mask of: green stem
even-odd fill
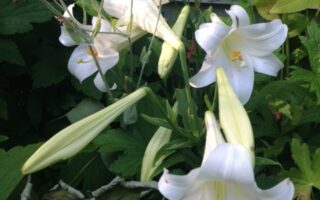
[[[215,83],[215,88],[213,100],[212,105],[210,111],[213,112],[214,112],[215,107],[218,94],[218,85],[219,84]]]
[[[148,88],[147,92],[148,94],[149,99],[159,108],[161,113],[165,118],[171,126],[173,130],[174,130],[183,136],[188,138],[192,140],[194,140],[194,138],[188,134],[185,133],[181,127],[180,127],[168,117],[166,112],[161,104],[151,89]]]
[[[289,74],[290,57],[290,49],[289,38],[287,38],[285,42],[286,59],[286,76],[290,75]]]
[[[101,67],[96,57],[93,49],[91,45],[89,43],[88,47],[93,58],[95,63],[98,70],[98,72],[102,79],[105,85],[107,92],[108,97],[111,102],[112,100],[113,102],[114,98],[111,92],[108,82],[106,80]]]
[[[189,83],[189,79],[188,68],[186,60],[187,60],[186,56],[186,52],[184,44],[181,42],[179,46],[179,53],[181,65],[181,68],[185,84],[185,90],[187,98],[187,102],[189,106],[188,112],[189,122],[193,124],[195,128],[196,127],[197,127],[195,123],[197,123],[196,122],[195,118],[196,114],[194,106],[192,99],[190,86]],[[193,133],[196,135],[199,133]]]

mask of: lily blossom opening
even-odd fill
[[[97,61],[101,69],[103,76],[106,72],[117,64],[119,60],[119,50],[130,45],[126,35],[127,27],[118,27],[116,28],[111,25],[109,21],[101,19],[97,17],[92,17],[92,25],[86,25],[80,24],[80,29],[85,31],[89,37],[87,40],[79,44],[79,46],[75,48],[68,62],[68,70],[81,82],[98,71],[98,67],[96,63]],[[62,44],[66,46],[70,46],[77,45],[73,35],[68,31],[67,27],[61,26],[61,34],[59,39]],[[97,89],[103,92],[107,91],[104,81],[99,72],[94,79],[94,83]],[[131,39],[133,42],[144,34],[142,30],[138,28],[132,30]],[[68,7],[68,13],[67,10],[63,16],[67,18],[70,17],[69,13],[72,14],[73,4]]]
[[[116,25],[125,26],[129,26],[132,19],[133,26],[137,26],[145,31],[150,33],[162,39],[168,43],[173,47],[178,50],[181,45],[181,41],[177,35],[173,32],[161,14],[158,22],[159,9],[160,8],[156,7],[169,2],[166,0],[133,0],[135,1],[127,0],[104,0],[104,8],[107,13],[114,17],[119,19]],[[133,5],[130,3],[133,2]]]
[[[205,118],[207,130],[206,143],[203,161],[200,167],[192,170],[186,175],[182,176],[169,174],[167,170],[165,170],[159,181],[158,187],[162,195],[171,200],[257,200],[292,200],[294,193],[294,187],[292,183],[288,178],[284,180],[272,188],[267,190],[263,190],[259,189],[255,181],[253,169],[249,151],[241,145],[225,143],[214,116],[211,112],[207,112]]]
[[[230,10],[226,11],[232,20],[232,25],[229,26],[224,23],[213,13],[211,17],[212,23],[203,23],[195,33],[195,37],[197,42],[205,51],[207,55],[199,72],[190,79],[190,86],[197,88],[204,87],[216,81],[216,68],[220,67],[224,68],[234,90],[242,103],[245,104],[249,99],[253,90],[254,78],[254,71],[272,76],[276,76],[280,69],[283,68],[283,63],[272,53],[282,45],[286,38],[288,30],[287,26],[277,19],[267,23],[250,24],[249,16],[243,8],[237,5],[232,5]]]

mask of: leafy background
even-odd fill
[[[0,5],[0,163],[0,199],[19,199],[27,180],[20,172],[21,165],[41,143],[63,128],[104,107],[110,103],[105,95],[95,89],[90,78],[81,84],[69,74],[66,65],[73,48],[67,48],[59,44],[60,24],[53,18],[53,14],[37,0],[1,0]],[[257,162],[255,170],[258,183],[263,189],[269,187],[288,175],[295,182],[297,198],[319,199],[320,181],[320,74],[320,35],[318,10],[309,8],[319,6],[320,1],[310,0],[304,2],[297,0],[256,0],[252,2],[239,1],[250,13],[253,21],[280,18],[289,25],[289,37],[277,54],[285,63],[285,67],[276,79],[256,73],[254,93],[246,107],[255,132]],[[32,175],[32,199],[54,199],[58,197],[73,198],[68,192],[61,190],[49,191],[60,179],[81,191],[92,191],[109,182],[117,175],[130,180],[139,180],[142,158],[148,142],[158,126],[170,127],[157,106],[148,99],[144,99],[137,105],[138,115],[137,123],[130,125],[124,125],[122,117],[118,119],[80,153],[71,159]],[[161,41],[156,39],[152,46],[152,52],[142,79],[156,94],[168,116],[175,122],[177,129],[173,133],[171,141],[160,150],[157,156],[168,155],[155,174],[155,181],[164,166],[177,174],[184,174],[201,163],[204,140],[203,114],[206,109],[205,99],[213,99],[215,87],[212,86],[193,91],[194,105],[197,111],[196,123],[190,123],[186,117],[188,106],[185,101],[184,87],[179,62],[176,62],[172,72],[166,80],[161,80],[157,75],[157,62],[161,49]],[[140,53],[145,46],[149,45],[151,36],[147,35],[134,44],[132,54],[127,50],[121,51],[121,60],[108,76],[108,80],[116,82],[120,88],[113,94],[118,98],[133,91],[139,75],[141,65]],[[211,8],[197,2],[193,8],[194,16],[188,21],[183,39],[188,51],[189,74],[195,74],[201,66],[205,54],[195,43],[193,34],[199,25],[208,19]],[[102,199],[139,199],[140,189],[130,189],[118,186],[99,198]],[[158,192],[152,191],[144,199],[162,199]],[[171,108],[175,102],[179,102],[176,115]],[[185,137],[193,131],[198,131],[198,135],[194,137]],[[181,3],[172,3],[173,7],[181,8]]]

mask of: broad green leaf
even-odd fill
[[[309,149],[307,144],[300,144],[300,143],[297,139],[293,139],[291,144],[292,156],[296,164],[299,168],[302,173],[306,175],[309,179],[312,175],[311,167],[311,161]]]
[[[294,71],[292,71],[291,75],[291,79],[294,80],[302,80],[308,83],[309,85],[310,91],[315,93],[315,96],[316,94],[318,104],[320,104],[320,73],[313,72],[302,68],[297,67],[293,67]],[[312,59],[311,57],[310,59]]]
[[[270,11],[270,13],[288,13],[297,12],[311,7],[320,3],[320,0],[277,0],[277,1]]]
[[[279,15],[270,13],[270,10],[276,2],[276,0],[255,0],[254,3],[257,10],[260,15],[264,18],[268,20],[272,20],[280,18],[279,17]]]
[[[3,61],[5,61],[12,64],[23,65],[21,66],[25,65],[25,62],[23,58],[18,49],[17,45],[13,42],[9,40],[0,38],[0,62]]]
[[[307,21],[306,16],[300,13],[295,13],[291,14],[288,14],[286,18],[285,22],[288,26],[289,31],[288,34],[289,37],[294,37],[298,35],[305,30],[308,24],[308,23],[305,22]]]
[[[65,79],[69,74],[67,69],[66,56],[65,54],[59,53],[56,50],[55,54],[46,54],[46,57],[45,57],[34,65],[32,67],[34,71],[33,78],[33,87],[34,89],[41,88],[45,88],[58,83]],[[53,53],[52,49],[48,49],[52,51]]]
[[[320,162],[320,148],[318,148],[312,156],[310,153],[309,147],[306,143],[301,144],[298,139],[293,139],[291,145],[292,156],[298,168],[293,168],[289,171],[289,175],[293,181],[295,185],[296,189],[296,193],[298,197],[306,199],[310,199],[312,188],[313,186],[320,190],[320,170],[319,166]]]
[[[23,33],[29,31],[33,28],[32,23],[42,23],[48,21],[53,15],[47,8],[42,5],[40,1],[36,0],[22,0],[24,1],[1,0],[0,13],[0,34],[4,34],[7,35],[17,33]]]
[[[96,152],[88,153],[90,152],[84,152],[71,159],[67,164],[63,166],[63,168],[60,173],[60,176],[63,181],[68,184],[72,184],[72,186],[76,187],[81,183],[83,190],[93,190],[97,188],[102,185],[106,184],[106,179],[108,179],[109,172],[107,171],[105,166],[101,159],[100,153]]]
[[[106,133],[99,136],[92,142],[99,147],[99,152],[102,153],[118,152],[122,152],[114,162],[110,165],[110,170],[125,177],[132,176],[138,173],[140,170],[146,144],[146,141],[140,136],[132,133],[128,133],[123,131],[119,129],[115,129],[106,131]]]
[[[86,98],[87,99],[82,100],[79,104],[67,113],[66,115],[68,119],[71,123],[74,123],[104,108],[104,106],[98,101]]]
[[[25,147],[15,147],[7,151],[0,149],[0,186],[1,190],[0,195],[0,199],[7,199],[7,198],[21,180],[23,176],[20,170],[22,165],[25,161],[40,145],[41,144],[32,144]]]
[[[312,71],[316,73],[320,73],[320,30],[318,24],[314,21],[313,21],[308,25],[307,30],[307,36],[305,37],[300,37],[301,41],[301,42],[305,47],[307,50]]]

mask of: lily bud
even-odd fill
[[[206,135],[206,141],[203,159],[202,163],[204,163],[207,159],[212,151],[219,145],[223,143],[225,143],[225,141],[220,130],[220,128],[213,113],[209,111],[206,111],[205,113],[205,117]]]
[[[228,143],[237,144],[244,146],[251,154],[252,162],[254,159],[254,142],[253,133],[250,121],[248,116],[245,110],[237,96],[233,90],[231,86],[225,73],[223,68],[220,67],[216,70],[217,78],[219,102],[219,113],[221,125]]]
[[[42,145],[24,164],[22,168],[22,174],[30,174],[45,168],[53,164],[62,160],[66,160],[76,154],[80,151],[114,120],[120,115],[128,108],[134,104],[142,98],[148,93],[149,88],[143,87],[104,109],[89,116],[67,127],[59,132]]]
[[[158,152],[163,146],[169,142],[171,136],[172,130],[163,127],[159,127],[149,142],[144,154],[141,171],[141,174],[140,181],[148,181],[152,180],[153,177],[152,177],[155,171],[165,158],[165,156],[160,157],[158,160],[154,160]]]
[[[158,72],[159,76],[163,79],[167,77],[167,76],[170,72],[173,66],[178,54],[178,51],[167,42],[165,41],[162,46],[162,48],[160,56],[158,63]],[[186,24],[190,11],[190,6],[186,5],[187,6],[184,6],[180,13],[176,22],[172,28],[172,31],[181,39],[182,34]]]

